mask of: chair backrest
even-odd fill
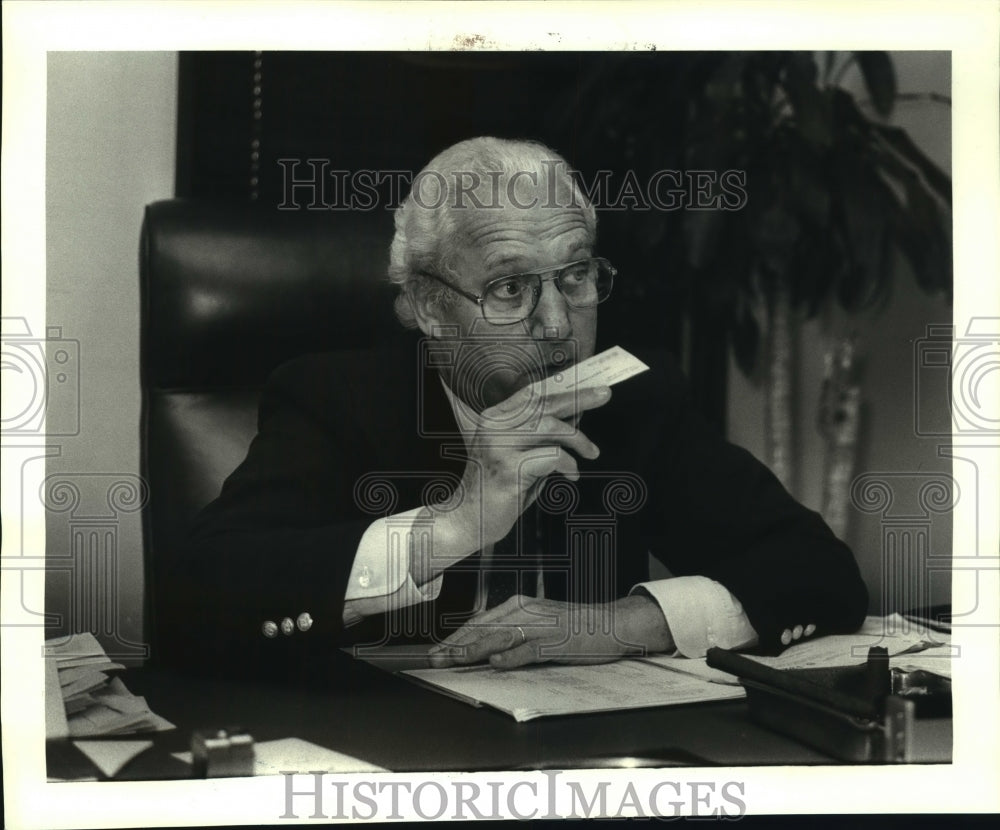
[[[166,568],[196,513],[217,495],[224,480],[241,461],[256,430],[258,400],[263,383],[275,367],[301,353],[380,345],[402,334],[392,312],[393,290],[385,278],[392,227],[391,213],[284,212],[181,200],[156,202],[146,207],[140,248],[142,392],[142,471],[151,491],[143,522],[147,581],[147,635],[155,641],[158,574]]]

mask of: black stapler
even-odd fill
[[[890,668],[887,649],[872,646],[866,662],[856,666],[823,668],[778,670],[724,649],[712,648],[707,651],[707,665],[736,675],[746,690],[751,717],[766,727],[811,745],[838,759],[858,763],[905,763],[913,760],[912,747],[916,717],[938,717],[951,715],[951,685],[948,679],[924,671],[907,672]]]

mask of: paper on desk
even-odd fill
[[[567,666],[543,665],[500,672],[487,665],[478,666],[412,670],[402,674],[434,689],[467,701],[490,706],[511,715],[519,722],[547,716],[601,712],[737,698],[745,696],[741,687],[705,682],[700,678],[677,672],[667,671],[656,665],[639,660],[623,660],[604,664]]]
[[[354,773],[352,772],[386,772],[386,769],[371,763],[346,754],[330,750],[299,738],[293,737],[264,742],[256,746],[255,751],[254,775],[276,775],[283,771],[317,771]]]
[[[69,736],[69,727],[67,717],[67,710],[63,702],[56,664],[54,660],[49,659],[45,661],[45,703],[46,737],[50,740],[59,740]]]
[[[897,613],[888,617],[868,617],[859,632],[848,635],[832,635],[799,642],[778,656],[766,656],[746,655],[752,659],[777,669],[800,669],[857,665],[867,661],[868,649],[873,646],[885,647],[891,657],[910,650],[916,650],[943,643],[943,635],[906,620]]]
[[[82,693],[69,700],[63,701],[66,716],[67,716],[83,711],[91,706],[95,705],[98,700],[88,693]]]
[[[124,671],[124,666],[110,660],[94,635],[88,631],[45,642],[47,738],[53,740],[67,737],[86,738],[167,730],[175,728],[170,722],[150,711],[144,698],[132,695],[119,677],[109,677],[108,671]]]
[[[326,748],[298,738],[293,737],[262,742],[254,745],[254,776],[277,775],[284,771],[307,772],[349,773],[364,772],[386,772],[386,769],[355,757]],[[172,753],[172,757],[186,764],[192,764],[192,752]]]
[[[750,659],[779,670],[842,667],[862,664],[867,661],[868,649],[873,646],[885,647],[891,657],[905,653],[907,658],[912,658],[912,652],[922,652],[927,649],[950,653],[950,648],[940,633],[906,620],[897,613],[885,618],[870,616],[857,633],[846,635],[830,635],[812,639],[804,639],[786,649],[782,654],[776,656],[744,655]],[[736,676],[705,666],[710,671],[732,680]],[[645,658],[659,662],[673,658]],[[700,672],[694,672],[709,679],[716,679]],[[894,660],[890,660],[890,667],[899,664]]]
[[[738,686],[739,682],[736,676],[724,671],[708,666],[706,658],[690,658],[657,654],[639,658],[644,661],[654,664],[666,669],[690,675],[709,682],[734,686]]]
[[[897,668],[907,671],[921,670],[939,675],[946,678],[951,679],[952,675],[951,666],[951,649],[946,647],[938,647],[917,653],[908,653],[890,658],[890,668]]]
[[[113,778],[131,760],[152,746],[154,742],[146,740],[77,740],[73,743],[108,778]]]
[[[108,661],[107,656],[103,648],[91,632],[83,632],[70,635],[65,638],[57,638],[47,641],[44,646],[44,656],[57,658],[62,668],[66,662],[80,658],[98,658],[102,661]]]
[[[106,656],[91,655],[93,656],[81,656],[58,658],[55,661],[60,673],[67,670],[79,668],[92,668],[96,670],[104,670],[110,662]]]
[[[71,737],[93,737],[113,734],[139,726],[146,720],[142,713],[123,714],[99,703],[68,717],[70,733]]]
[[[100,662],[87,663],[79,666],[66,667],[62,661],[57,661],[60,686],[66,687],[80,679],[95,673],[102,673],[114,670],[125,670],[122,664],[112,662],[108,659]]]
[[[71,700],[74,696],[86,693],[102,687],[108,682],[108,676],[102,672],[87,672],[70,683],[63,683],[60,677],[61,690],[64,700]]]

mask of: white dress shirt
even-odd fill
[[[430,543],[429,527],[419,517],[424,511],[423,506],[407,511],[377,520],[368,527],[358,546],[345,596],[343,623],[349,626],[368,616],[436,599],[441,589],[443,574],[418,587],[409,573],[410,552],[413,545]],[[683,576],[638,583],[630,592],[644,591],[659,605],[668,625],[678,654],[687,657],[702,657],[709,647],[738,648],[756,644],[757,636],[737,599],[722,585],[704,576]],[[460,426],[474,424],[474,414],[444,385],[445,391]],[[483,549],[483,558],[488,560],[493,546]],[[542,581],[538,579],[538,597],[542,596]]]

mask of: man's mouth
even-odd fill
[[[569,359],[561,362],[548,364],[546,366],[544,376],[549,377],[560,375],[570,369],[573,364]]]
[[[570,356],[564,353],[555,356],[546,362],[541,364],[537,364],[523,374],[529,382],[536,382],[547,378],[554,377],[561,380],[561,375],[571,368],[575,362]]]

